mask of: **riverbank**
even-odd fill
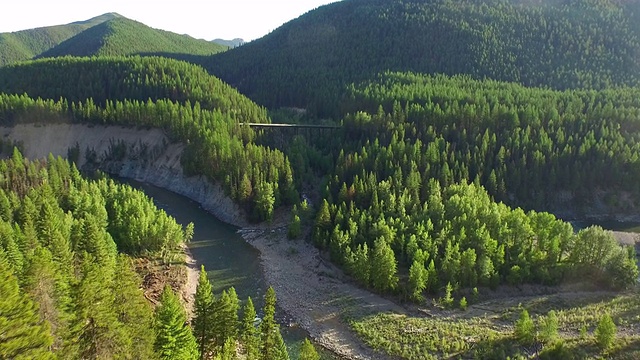
[[[286,235],[286,224],[287,214],[280,213],[272,223],[239,230],[244,239],[259,250],[262,264],[267,282],[275,289],[280,307],[294,320],[293,326],[299,326],[306,330],[318,344],[347,359],[391,359],[367,346],[354,334],[344,317],[358,317],[381,312],[405,313],[406,310],[393,302],[352,285],[345,281],[341,270],[323,259],[316,248],[303,240],[289,240]]]
[[[181,293],[182,298],[185,304],[185,309],[187,313],[188,319],[192,319],[194,314],[195,295],[199,279],[199,268],[195,259],[194,258],[192,253],[187,244],[181,246],[184,253],[186,272],[186,281],[182,288]]]
[[[149,183],[187,197],[199,203],[206,210],[223,221],[241,227],[240,233],[245,240],[259,251],[264,274],[268,284],[276,290],[279,306],[293,319],[294,325],[306,330],[315,341],[330,350],[348,359],[387,359],[383,355],[370,349],[354,333],[344,318],[357,318],[381,312],[407,313],[406,309],[386,299],[352,285],[337,268],[322,258],[315,247],[301,240],[289,241],[286,236],[287,213],[279,213],[271,224],[248,226],[243,213],[226,195],[218,185],[211,184],[202,177],[184,177],[180,163],[180,157],[184,148],[182,144],[171,144],[161,130],[62,124],[44,126],[19,125],[14,128],[0,128],[2,136],[21,142],[24,146],[25,156],[31,158],[45,158],[49,152],[66,157],[69,148],[78,145],[83,155],[86,149],[91,149],[101,158],[108,158],[109,147],[116,141],[125,141],[129,150],[124,160],[106,160],[98,167],[117,175]],[[192,310],[199,268],[187,247],[186,252],[188,269],[187,283],[181,295]],[[144,147],[151,149],[152,157],[147,159],[135,158],[136,152]],[[636,242],[637,238],[630,235],[616,234],[618,238],[624,235],[627,242]],[[82,165],[87,161],[82,154],[78,165]]]

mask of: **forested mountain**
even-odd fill
[[[345,84],[365,80],[383,71],[411,71],[432,74],[467,74],[479,79],[486,78],[520,83],[529,86],[544,86],[557,89],[578,88],[602,88],[614,85],[636,85],[640,79],[640,5],[638,1],[588,0],[529,1],[507,0],[460,1],[430,0],[345,0],[318,8],[282,26],[263,38],[211,58],[207,66],[213,73],[259,103],[269,107],[292,106],[307,108],[321,115],[339,116],[334,104],[341,98]]]
[[[64,25],[53,26],[0,34],[0,67],[5,65],[27,60],[46,57],[57,57],[66,55],[81,56],[104,55],[114,56],[129,55],[162,55],[174,58],[186,59],[196,62],[201,62],[203,57],[227,50],[227,46],[166,31],[151,28],[141,23],[126,18],[116,13],[109,13],[84,21],[76,22]]]
[[[187,35],[181,35],[170,32],[149,27],[139,22],[122,17],[117,17],[94,26],[63,42],[57,46],[39,55],[39,57],[57,57],[66,55],[81,56],[102,55],[111,56],[134,55],[161,55],[179,58],[188,58],[209,55],[227,50],[228,47],[200,39],[195,39]]]
[[[66,56],[67,57],[29,61],[0,68],[0,92],[11,94],[21,94],[26,93],[33,97],[56,100],[60,98],[75,102],[91,99],[97,104],[105,105],[107,101],[137,100],[143,102],[164,99],[182,103],[190,102],[193,106],[197,101],[201,108],[211,110],[216,109],[231,116],[239,122],[267,122],[267,114],[265,109],[260,107],[217,78],[210,75],[201,67],[184,62],[160,57],[100,57],[82,58]]]
[[[0,33],[0,66],[8,64],[31,59],[56,46],[68,39],[98,24],[120,17],[120,15],[113,13],[109,13],[84,21],[71,23],[69,24],[38,28],[8,33]]]
[[[182,158],[183,168],[188,175],[204,175],[223,186],[230,196],[246,207],[251,217],[257,220],[270,218],[274,208],[282,204],[291,204],[298,198],[293,182],[293,174],[288,159],[281,151],[257,144],[253,141],[255,134],[248,126],[239,126],[239,122],[267,122],[266,111],[197,66],[180,61],[157,57],[132,57],[128,58],[64,58],[53,60],[40,60],[0,70],[4,90],[15,95],[0,94],[0,119],[5,126],[21,122],[34,122],[45,123],[54,121],[147,126],[165,129],[172,139],[188,144]],[[86,81],[77,82],[77,74],[81,69]],[[30,93],[49,100],[29,98]],[[27,82],[20,80],[23,75]],[[114,84],[110,88],[104,84]]]

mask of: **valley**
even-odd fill
[[[343,0],[316,8],[250,43],[205,41],[154,28],[114,13],[64,25],[0,34],[0,155],[0,273],[0,358],[105,358],[253,360],[322,359],[598,359],[632,359],[640,356],[640,313],[637,248],[640,217],[640,6],[639,0],[548,0],[532,2],[513,0]],[[110,175],[143,191],[110,180]]]

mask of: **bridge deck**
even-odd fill
[[[342,126],[334,125],[328,125],[306,124],[291,124],[273,123],[269,124],[265,123],[240,123],[240,125],[247,125],[253,128],[281,128],[304,129],[340,129]]]

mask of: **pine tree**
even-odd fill
[[[0,248],[0,359],[54,359],[54,355],[48,349],[53,343],[48,323],[40,321],[36,304],[20,291],[16,277],[12,273],[4,252]]]
[[[464,311],[465,310],[467,309],[468,305],[466,297],[463,296],[459,301],[459,308]]]
[[[280,341],[281,337],[279,327],[275,321],[275,313],[276,295],[273,288],[269,287],[265,295],[265,302],[263,310],[264,316],[261,325],[261,337],[262,341],[261,348],[261,360],[282,360],[281,355]]]
[[[213,294],[212,287],[203,264],[200,271],[198,284],[196,290],[194,306],[193,332],[199,347],[201,358],[202,360],[211,349],[213,338],[213,304],[215,300]]]
[[[289,225],[288,231],[287,235],[289,239],[295,239],[299,237],[301,233],[301,221],[300,217],[296,214],[294,214],[291,222]]]
[[[274,358],[272,359],[284,360],[288,360],[290,359],[285,342],[279,329],[275,332],[275,342],[276,346],[275,349]]]
[[[227,290],[224,290],[219,298],[214,305],[215,309],[214,331],[215,345],[218,347],[222,347],[225,341],[230,338],[235,341],[237,339],[238,325],[238,319],[239,301],[235,289],[232,287]]]
[[[114,307],[118,320],[123,324],[125,333],[131,340],[131,349],[126,351],[130,358],[135,359],[149,359],[154,357],[153,349],[155,338],[155,333],[153,330],[153,311],[150,305],[144,297],[140,289],[141,281],[138,276],[133,270],[131,261],[126,255],[120,254],[117,259],[117,265],[115,275],[115,279],[112,290],[115,295]]]
[[[316,350],[314,346],[309,340],[310,339],[305,339],[301,347],[299,359],[302,360],[320,360],[320,357]]]
[[[552,343],[558,336],[558,319],[555,311],[551,309],[545,318],[541,320],[540,327],[540,338],[542,342],[547,343]]]
[[[258,330],[254,324],[257,315],[255,309],[252,299],[249,296],[243,309],[243,314],[240,338],[245,350],[247,360],[257,360],[259,356],[259,346],[260,348],[259,339],[259,334]]]
[[[409,270],[409,292],[412,300],[418,302],[422,301],[423,297],[422,293],[426,286],[427,282],[427,271],[419,260],[415,260]]]
[[[81,271],[81,279],[75,290],[76,314],[74,329],[77,333],[79,349],[79,357],[84,358],[112,358],[127,352],[131,345],[131,338],[126,335],[123,324],[119,321],[115,311],[115,298],[112,293],[113,279],[113,269],[103,269],[96,261],[95,257],[85,252],[82,256]]]
[[[382,238],[377,238],[374,245],[373,255],[371,258],[371,273],[376,275],[371,278],[373,288],[382,292],[392,291],[396,288],[398,281],[395,256],[392,249]]]
[[[595,330],[596,343],[601,349],[606,350],[610,348],[613,344],[615,340],[617,331],[616,326],[611,317],[608,313],[605,313],[600,320]]]
[[[157,336],[155,344],[155,349],[161,359],[174,360],[193,360],[199,357],[197,344],[194,336],[186,323],[187,318],[184,310],[178,299],[169,286],[166,286],[161,296],[160,304],[156,310],[156,330]]]
[[[445,308],[450,309],[452,308],[454,303],[454,299],[452,295],[453,289],[451,283],[447,283],[445,290],[445,295],[442,300],[442,303]]]
[[[534,343],[535,339],[535,326],[533,320],[531,319],[527,310],[523,309],[518,320],[516,321],[515,326],[515,335],[518,341],[523,345],[530,345]]]
[[[426,290],[430,292],[435,292],[438,287],[439,281],[438,283],[437,271],[435,265],[434,260],[432,259],[429,264],[428,268],[427,269],[427,277],[426,275],[427,281]]]
[[[236,353],[236,344],[235,340],[231,338],[227,338],[224,343],[221,350],[220,354],[217,358],[217,359],[222,360],[233,360],[237,358]]]

